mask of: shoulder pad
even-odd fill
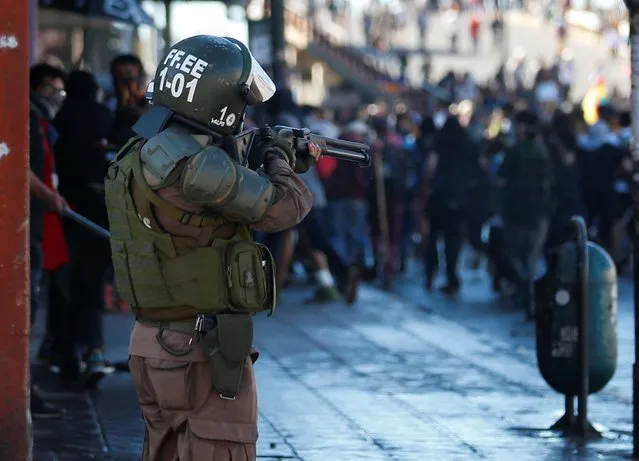
[[[203,150],[203,148],[197,140],[187,131],[182,128],[174,126],[166,129],[149,139],[142,147],[140,151],[140,155],[143,166],[154,176],[161,182],[165,181],[168,176],[175,168],[178,162],[183,159],[194,155]]]

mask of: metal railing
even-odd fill
[[[364,83],[378,88],[380,95],[400,94],[408,90],[407,86],[398,83],[388,74],[379,69],[363,55],[358,51],[349,47],[340,34],[334,34],[315,26],[312,20],[287,8],[285,15],[286,24],[294,27],[301,32],[307,34],[309,45],[322,47],[323,51],[332,58],[339,60]]]

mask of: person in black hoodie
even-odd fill
[[[533,112],[523,111],[516,115],[515,126],[518,140],[515,145],[508,150],[498,173],[499,198],[502,218],[504,222],[504,241],[517,275],[517,284],[515,296],[515,303],[523,307],[528,319],[534,316],[534,285],[537,263],[545,244],[550,218],[553,214],[555,177],[552,160],[541,135],[541,126],[538,118]]]
[[[453,295],[460,290],[460,281],[457,273],[458,261],[462,243],[462,232],[469,180],[478,156],[474,155],[475,146],[455,116],[449,115],[438,135],[426,166],[425,179],[428,189],[427,212],[429,219],[430,229],[426,244],[426,288],[430,290],[439,264],[437,245],[440,238],[444,239],[447,283],[439,289],[446,294]]]
[[[615,108],[608,106],[599,107],[600,121],[591,128],[592,135],[599,144],[598,148],[593,152],[593,178],[598,201],[596,214],[597,230],[596,241],[606,249],[617,263],[624,262],[624,253],[621,242],[621,236],[623,232],[623,219],[628,207],[629,189],[627,179],[632,175],[632,162],[630,156],[630,151],[620,132],[620,114]]]
[[[572,232],[571,223],[571,216],[579,215],[587,219],[587,214],[582,195],[580,172],[576,151],[576,136],[572,121],[569,116],[561,112],[557,112],[553,118],[552,125],[545,125],[543,132],[543,137],[550,154],[555,175],[554,190],[555,204],[554,213],[551,218],[546,246],[549,249],[560,245],[570,238]]]
[[[66,99],[54,121],[60,137],[54,148],[60,183],[60,190],[75,211],[104,227],[108,227],[103,184],[110,158],[106,143],[106,139],[112,127],[114,117],[107,107],[97,102],[98,85],[93,75],[83,71],[74,71],[69,75]],[[66,221],[65,232],[68,238],[71,262],[70,290],[71,294],[70,322],[74,322],[74,333],[71,339],[87,348],[84,358],[87,364],[88,385],[93,385],[106,374],[103,352],[102,311],[104,300],[104,277],[110,262],[110,249],[108,241],[94,234],[72,221]]]

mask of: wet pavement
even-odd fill
[[[447,461],[483,459],[496,461],[626,460],[631,451],[631,385],[628,360],[627,320],[622,307],[620,350],[620,369],[608,388],[590,399],[590,419],[605,429],[603,438],[585,443],[564,439],[546,429],[562,415],[563,399],[545,384],[536,368],[531,326],[522,322],[521,313],[501,310],[486,288],[486,279],[464,273],[465,285],[460,302],[450,302],[436,295],[426,295],[420,288],[416,271],[398,287],[397,294],[388,294],[370,287],[364,288],[358,305],[304,305],[309,289],[296,288],[285,291],[274,318],[259,317],[256,327],[256,344],[262,355],[256,365],[260,406],[260,437],[258,450],[259,460],[349,460]],[[128,374],[114,374],[103,381],[101,389],[91,395],[61,390],[50,384],[44,387],[54,399],[69,408],[64,422],[35,422],[35,460],[138,460],[142,441],[142,424]],[[126,358],[126,339],[132,322],[128,316],[110,315],[106,319],[109,357],[116,360]]]

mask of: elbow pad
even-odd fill
[[[260,220],[264,215],[273,198],[274,190],[273,185],[269,179],[233,161],[224,150],[215,146],[209,146],[190,158],[187,163],[182,173],[180,187],[182,196],[191,203],[212,208],[228,218],[252,223]]]

